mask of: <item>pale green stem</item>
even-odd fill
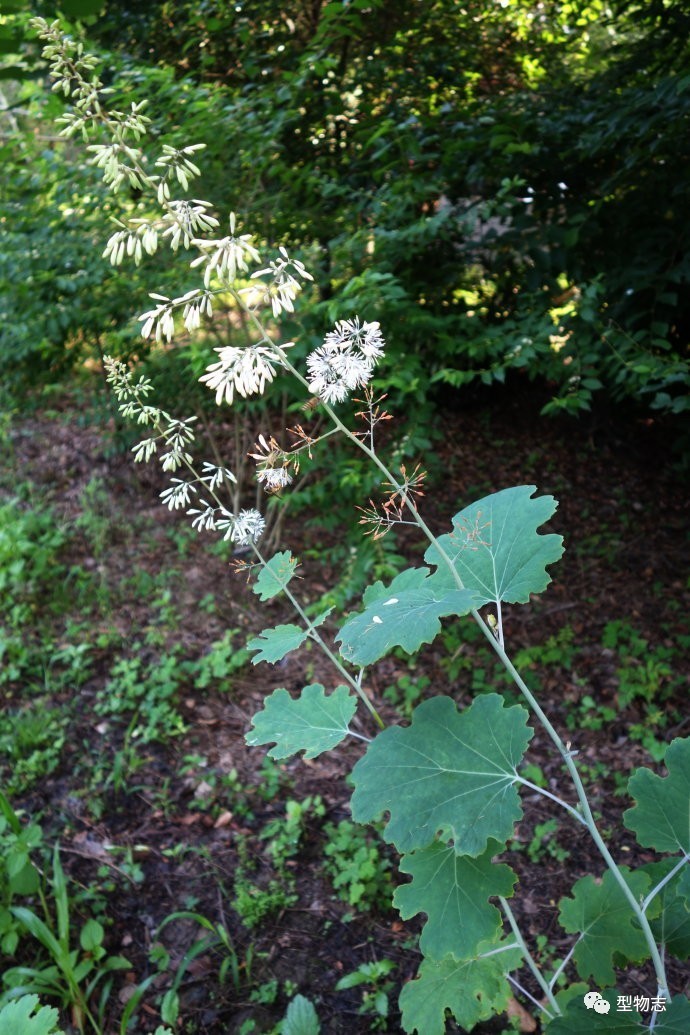
[[[570,961],[578,945],[585,935],[581,933],[557,968],[549,982],[549,987],[553,989],[560,975]]]
[[[587,826],[585,819],[579,811],[573,806],[556,795],[518,775],[516,781],[524,786],[533,790],[541,795],[546,797],[553,801],[566,810],[580,823]]]
[[[545,1014],[549,1020],[553,1018],[553,1015],[511,974],[506,974],[505,976],[508,981],[515,989],[518,992],[534,1004],[535,1007]]]
[[[524,959],[557,1017],[561,1013],[560,1008],[549,986],[540,971],[525,942],[513,913],[505,897],[499,896],[499,901],[517,942],[524,955]],[[549,1011],[544,1011],[550,1017]],[[541,1009],[545,1008],[539,1004]]]
[[[654,887],[643,901],[641,905],[642,909],[645,913],[654,898],[662,889],[690,860],[690,853],[686,853],[666,876]]]
[[[563,758],[574,785],[586,824],[595,843],[606,864],[619,886],[644,934],[657,978],[659,995],[668,998],[668,985],[664,966],[651,927],[643,909],[627,883],[611,854],[598,829],[591,810],[584,787],[568,746],[563,743],[559,735],[545,714],[506,654],[491,632],[480,619],[480,625],[496,653],[532,708]]]
[[[354,679],[331,650],[320,635],[316,627],[286,584],[281,584],[282,591],[290,602],[304,624],[310,637],[316,642],[341,675],[352,687],[361,699],[374,718],[380,728],[384,729],[384,724],[375,708],[356,679]],[[267,563],[256,546],[253,544],[253,550],[262,566],[266,567]]]

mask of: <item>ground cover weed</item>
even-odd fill
[[[391,908],[393,888],[390,871],[392,862],[382,856],[380,849],[366,830],[348,820],[342,820],[338,824],[328,823],[324,826],[323,833],[326,840],[323,851],[325,859],[324,870],[329,875],[336,894],[350,906],[360,911],[370,909],[385,911]]]
[[[557,501],[528,484],[505,488],[461,507],[442,534],[434,535],[421,512],[425,473],[418,463],[385,461],[379,451],[378,425],[390,417],[371,382],[387,346],[379,323],[343,318],[306,357],[280,337],[280,314],[291,313],[311,274],[284,246],[263,262],[251,235],[239,232],[234,215],[224,236],[213,237],[219,224],[207,202],[185,197],[190,182],[199,175],[200,146],[163,147],[148,165],[139,146],[148,128],[140,103],[126,111],[108,110],[93,60],[55,24],[36,21],[58,90],[73,102],[62,119],[66,135],[83,134],[93,161],[115,193],[123,184],[148,195],[152,215],[123,220],[106,244],[106,253],[116,267],[129,257],[138,263],[161,247],[190,251],[197,284],[173,299],[155,292],[152,307],[141,316],[142,335],[166,346],[181,321],[190,335],[211,319],[219,297],[234,307],[252,334],[244,346],[221,345],[200,378],[221,404],[262,393],[275,380],[292,378],[297,394],[319,413],[318,429],[306,420],[291,427],[292,445],[283,444],[268,431],[259,435],[254,451],[258,484],[273,495],[286,492],[310,457],[338,435],[377,472],[376,493],[358,503],[364,532],[377,540],[401,524],[416,531],[425,561],[367,586],[359,610],[334,617],[332,604],[316,613],[302,602],[296,579],[299,560],[287,549],[270,555],[265,543],[266,517],[254,506],[235,506],[235,474],[216,458],[198,469],[192,456],[195,417],[177,418],[153,403],[153,384],[118,361],[106,358],[105,367],[124,416],[137,422],[145,437],[132,450],[138,463],[158,458],[172,479],[160,498],[170,511],[183,511],[199,531],[215,531],[238,551],[235,566],[263,602],[280,597],[297,619],[267,628],[246,644],[256,662],[275,664],[307,643],[320,648],[337,673],[328,687],[312,681],[295,696],[281,686],[266,698],[245,739],[252,746],[270,745],[269,756],[280,760],[302,753],[309,760],[351,738],[363,751],[353,770],[352,817],[361,824],[385,820],[381,835],[400,855],[399,869],[412,879],[397,888],[393,900],[403,919],[425,916],[419,944],[423,958],[417,977],[404,986],[399,1001],[404,1031],[443,1035],[448,1013],[466,1030],[506,1008],[512,994],[519,994],[539,1016],[547,1035],[572,1035],[573,1031],[678,1032],[690,1030],[690,1002],[681,988],[670,986],[668,962],[690,955],[690,824],[690,738],[674,738],[665,751],[663,775],[645,766],[634,771],[626,787],[632,804],[620,817],[621,827],[655,863],[632,867],[616,861],[584,785],[575,734],[565,741],[510,655],[503,627],[503,606],[524,604],[547,591],[550,568],[564,552],[560,534],[541,531],[556,511]],[[563,953],[523,930],[513,905],[519,878],[507,862],[507,847],[534,795],[568,825],[571,837],[586,838],[601,860],[595,871],[580,877],[557,905]],[[412,654],[438,637],[442,623],[469,617],[493,664],[481,676],[481,691],[466,708],[447,695],[428,696],[412,709],[408,725],[384,724],[370,690],[369,668],[396,649]],[[245,871],[237,878],[235,907],[247,926],[258,926],[270,910],[289,904],[292,894],[273,880],[265,887],[252,886]],[[532,781],[529,747],[536,729],[550,742],[562,783]],[[364,1005],[388,1024],[387,977],[379,964],[365,975],[373,987]],[[490,690],[491,673],[498,665],[514,687],[509,695]],[[355,398],[360,423],[354,432],[337,408]],[[649,965],[641,987],[631,981],[641,964]],[[532,864],[539,866],[540,846],[532,845]]]
[[[0,712],[0,778],[5,789],[11,798],[24,792],[51,774],[59,764],[66,737],[67,715],[64,709],[45,707],[42,701],[37,700],[19,709]]]
[[[13,956],[21,939],[28,935],[39,942],[43,956],[32,965],[17,965],[7,968],[2,977],[3,990],[0,994],[0,1008],[27,995],[56,999],[70,1012],[73,1024],[79,1032],[91,1031],[102,1035],[105,1011],[115,973],[129,968],[131,963],[122,957],[108,955],[103,944],[105,932],[103,926],[92,917],[76,928],[73,902],[61,864],[58,844],[54,846],[49,867],[43,860],[36,865],[31,854],[45,855],[42,829],[35,822],[24,827],[5,796],[0,791],[0,839],[3,849],[0,871],[0,931],[3,951]],[[18,903],[32,899],[38,903],[33,907]]]
[[[368,963],[364,963],[354,971],[340,978],[336,985],[336,991],[343,991],[359,987],[363,989],[362,1000],[359,1010],[360,1015],[371,1017],[370,1030],[387,1030],[389,1022],[389,995],[395,985],[388,977],[395,969],[395,964],[390,960],[385,959]]]

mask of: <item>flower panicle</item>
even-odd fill
[[[351,320],[338,321],[334,329],[325,336],[323,344],[307,357],[308,380],[310,392],[329,405],[344,401],[354,389],[365,387],[373,375],[375,365],[384,353],[385,343],[378,322],[360,323],[359,316]]]
[[[243,348],[227,346],[213,350],[218,354],[218,361],[209,365],[199,380],[216,393],[216,404],[220,405],[224,401],[231,405],[236,392],[243,397],[264,393],[266,384],[272,382],[276,374],[276,366],[281,365],[281,360],[274,348],[263,345],[253,344]],[[295,343],[290,342],[280,345],[281,352],[291,347]]]
[[[273,435],[267,440],[264,435],[260,434],[255,448],[258,452],[247,454],[253,459],[257,461],[257,479],[267,493],[278,493],[293,482],[293,477],[290,467],[296,472],[299,467],[299,461],[280,447]]]
[[[278,317],[282,311],[294,313],[294,300],[302,289],[301,280],[313,281],[313,276],[307,270],[300,260],[290,258],[286,249],[282,245],[279,249],[279,257],[271,261],[268,266],[252,273],[252,279],[267,276],[271,279],[263,287],[261,294],[261,299],[264,304],[271,305],[273,316]],[[249,293],[253,293],[254,289],[244,289]]]

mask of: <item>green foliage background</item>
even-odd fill
[[[354,315],[382,321],[392,351],[393,392],[419,400],[428,381],[453,387],[514,377],[537,378],[551,387],[547,410],[577,412],[590,406],[594,394],[678,414],[688,407],[690,193],[687,189],[690,17],[680,0],[566,0],[551,4],[480,0],[325,0],[312,4],[178,0],[135,5],[69,1],[61,13],[80,18],[90,48],[100,50],[120,104],[147,97],[155,135],[172,144],[206,143],[200,192],[224,215],[233,208],[259,239],[296,248],[316,275],[316,290],[284,334],[313,344],[336,318]],[[11,11],[0,18],[5,67],[2,157],[5,171],[0,208],[5,240],[0,268],[0,364],[6,384],[54,376],[102,347],[123,354],[143,351],[133,318],[147,306],[147,290],[186,290],[176,273],[155,258],[138,270],[116,271],[99,257],[106,236],[102,216],[115,211],[74,144],[57,143],[52,121],[61,102],[47,94],[37,45],[26,29],[28,13]],[[118,199],[132,213],[143,203],[129,191]],[[50,5],[34,0],[32,12],[51,16]]]

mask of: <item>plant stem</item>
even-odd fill
[[[690,861],[690,853],[686,853],[672,869],[649,893],[642,903],[641,908],[645,913],[654,898],[668,882],[672,880],[675,875]]]
[[[513,913],[505,898],[499,895],[499,901],[517,942],[523,953],[525,961],[546,997],[556,1016],[561,1014],[560,1008],[549,986],[528,949]]]
[[[529,788],[553,801],[569,812],[577,821],[586,826],[586,821],[580,812],[573,806],[556,795],[524,778],[517,776],[517,782],[528,788]]]
[[[288,599],[306,627],[309,635],[319,646],[336,668],[340,674],[352,687],[361,699],[374,718],[380,729],[384,728],[384,724],[377,711],[356,679],[352,677],[335,654],[331,650],[320,635],[316,627],[286,584],[281,584],[282,591]],[[266,567],[267,563],[255,544],[253,550],[262,566]]]

